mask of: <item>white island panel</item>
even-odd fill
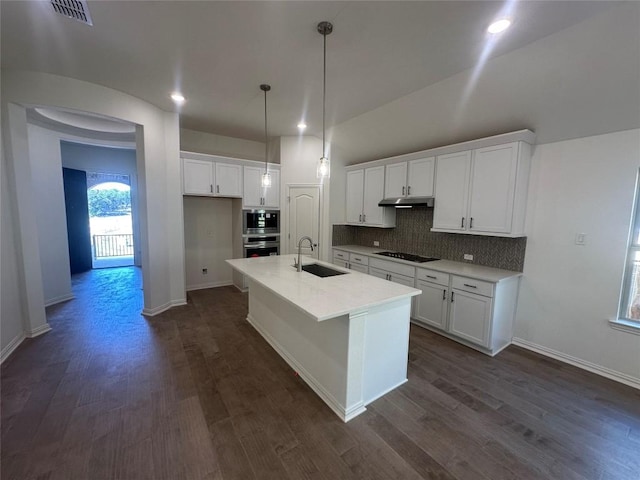
[[[320,278],[305,272],[297,272],[291,266],[293,256],[234,260],[227,261],[249,278],[249,313],[247,319],[271,345],[344,422],[365,411],[365,405],[406,382],[411,299],[419,290],[395,284],[354,272],[334,277]],[[359,292],[347,307],[348,292],[345,288]],[[333,294],[341,296],[342,300],[334,301]]]

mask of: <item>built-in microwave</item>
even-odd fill
[[[280,210],[266,210],[252,209],[250,210],[243,210],[243,235],[270,234],[280,233]]]

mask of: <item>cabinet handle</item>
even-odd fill
[[[405,193],[405,188],[403,185],[402,190],[402,194],[404,197]]]
[[[220,193],[219,185],[217,185],[216,188],[216,193],[220,194],[218,193]]]
[[[454,293],[452,290],[451,295],[451,301],[453,304],[454,300]]]
[[[462,217],[461,224],[461,228],[464,228],[464,217]]]
[[[469,284],[464,283],[463,285],[466,287],[472,288],[476,289],[477,287],[477,286]]]
[[[363,222],[366,222],[366,214],[363,214]]]
[[[351,269],[351,264],[350,263],[346,263],[346,268]]]
[[[411,187],[409,185],[407,188],[407,195],[410,195],[410,191]]]
[[[469,228],[472,229],[473,227],[473,217],[470,217],[470,223]]]
[[[427,279],[428,278],[433,279],[437,279],[437,277],[435,276],[429,275],[425,275]]]
[[[210,193],[213,193],[213,186],[214,185],[210,184]]]
[[[362,222],[362,214],[360,214],[359,217],[359,222]]]
[[[354,257],[354,260],[358,261],[362,261],[362,259],[357,257]]]
[[[446,300],[446,289],[443,289],[443,297],[442,299],[443,301]]]

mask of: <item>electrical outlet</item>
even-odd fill
[[[380,245],[379,241],[373,241],[373,246],[375,247],[379,247]]]
[[[469,254],[464,254],[463,256],[464,260],[467,260],[472,261],[473,259],[473,255]]]
[[[207,275],[208,273],[208,269],[206,268],[202,268],[202,273],[203,275]]]

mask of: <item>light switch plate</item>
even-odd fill
[[[587,237],[586,233],[577,233],[575,237],[575,244],[578,245],[585,245],[586,243],[586,237]]]
[[[464,254],[463,256],[464,260],[467,260],[472,261],[473,259],[473,255],[471,254]]]
[[[379,241],[373,241],[373,246],[375,247],[379,247],[380,243],[379,245]]]

